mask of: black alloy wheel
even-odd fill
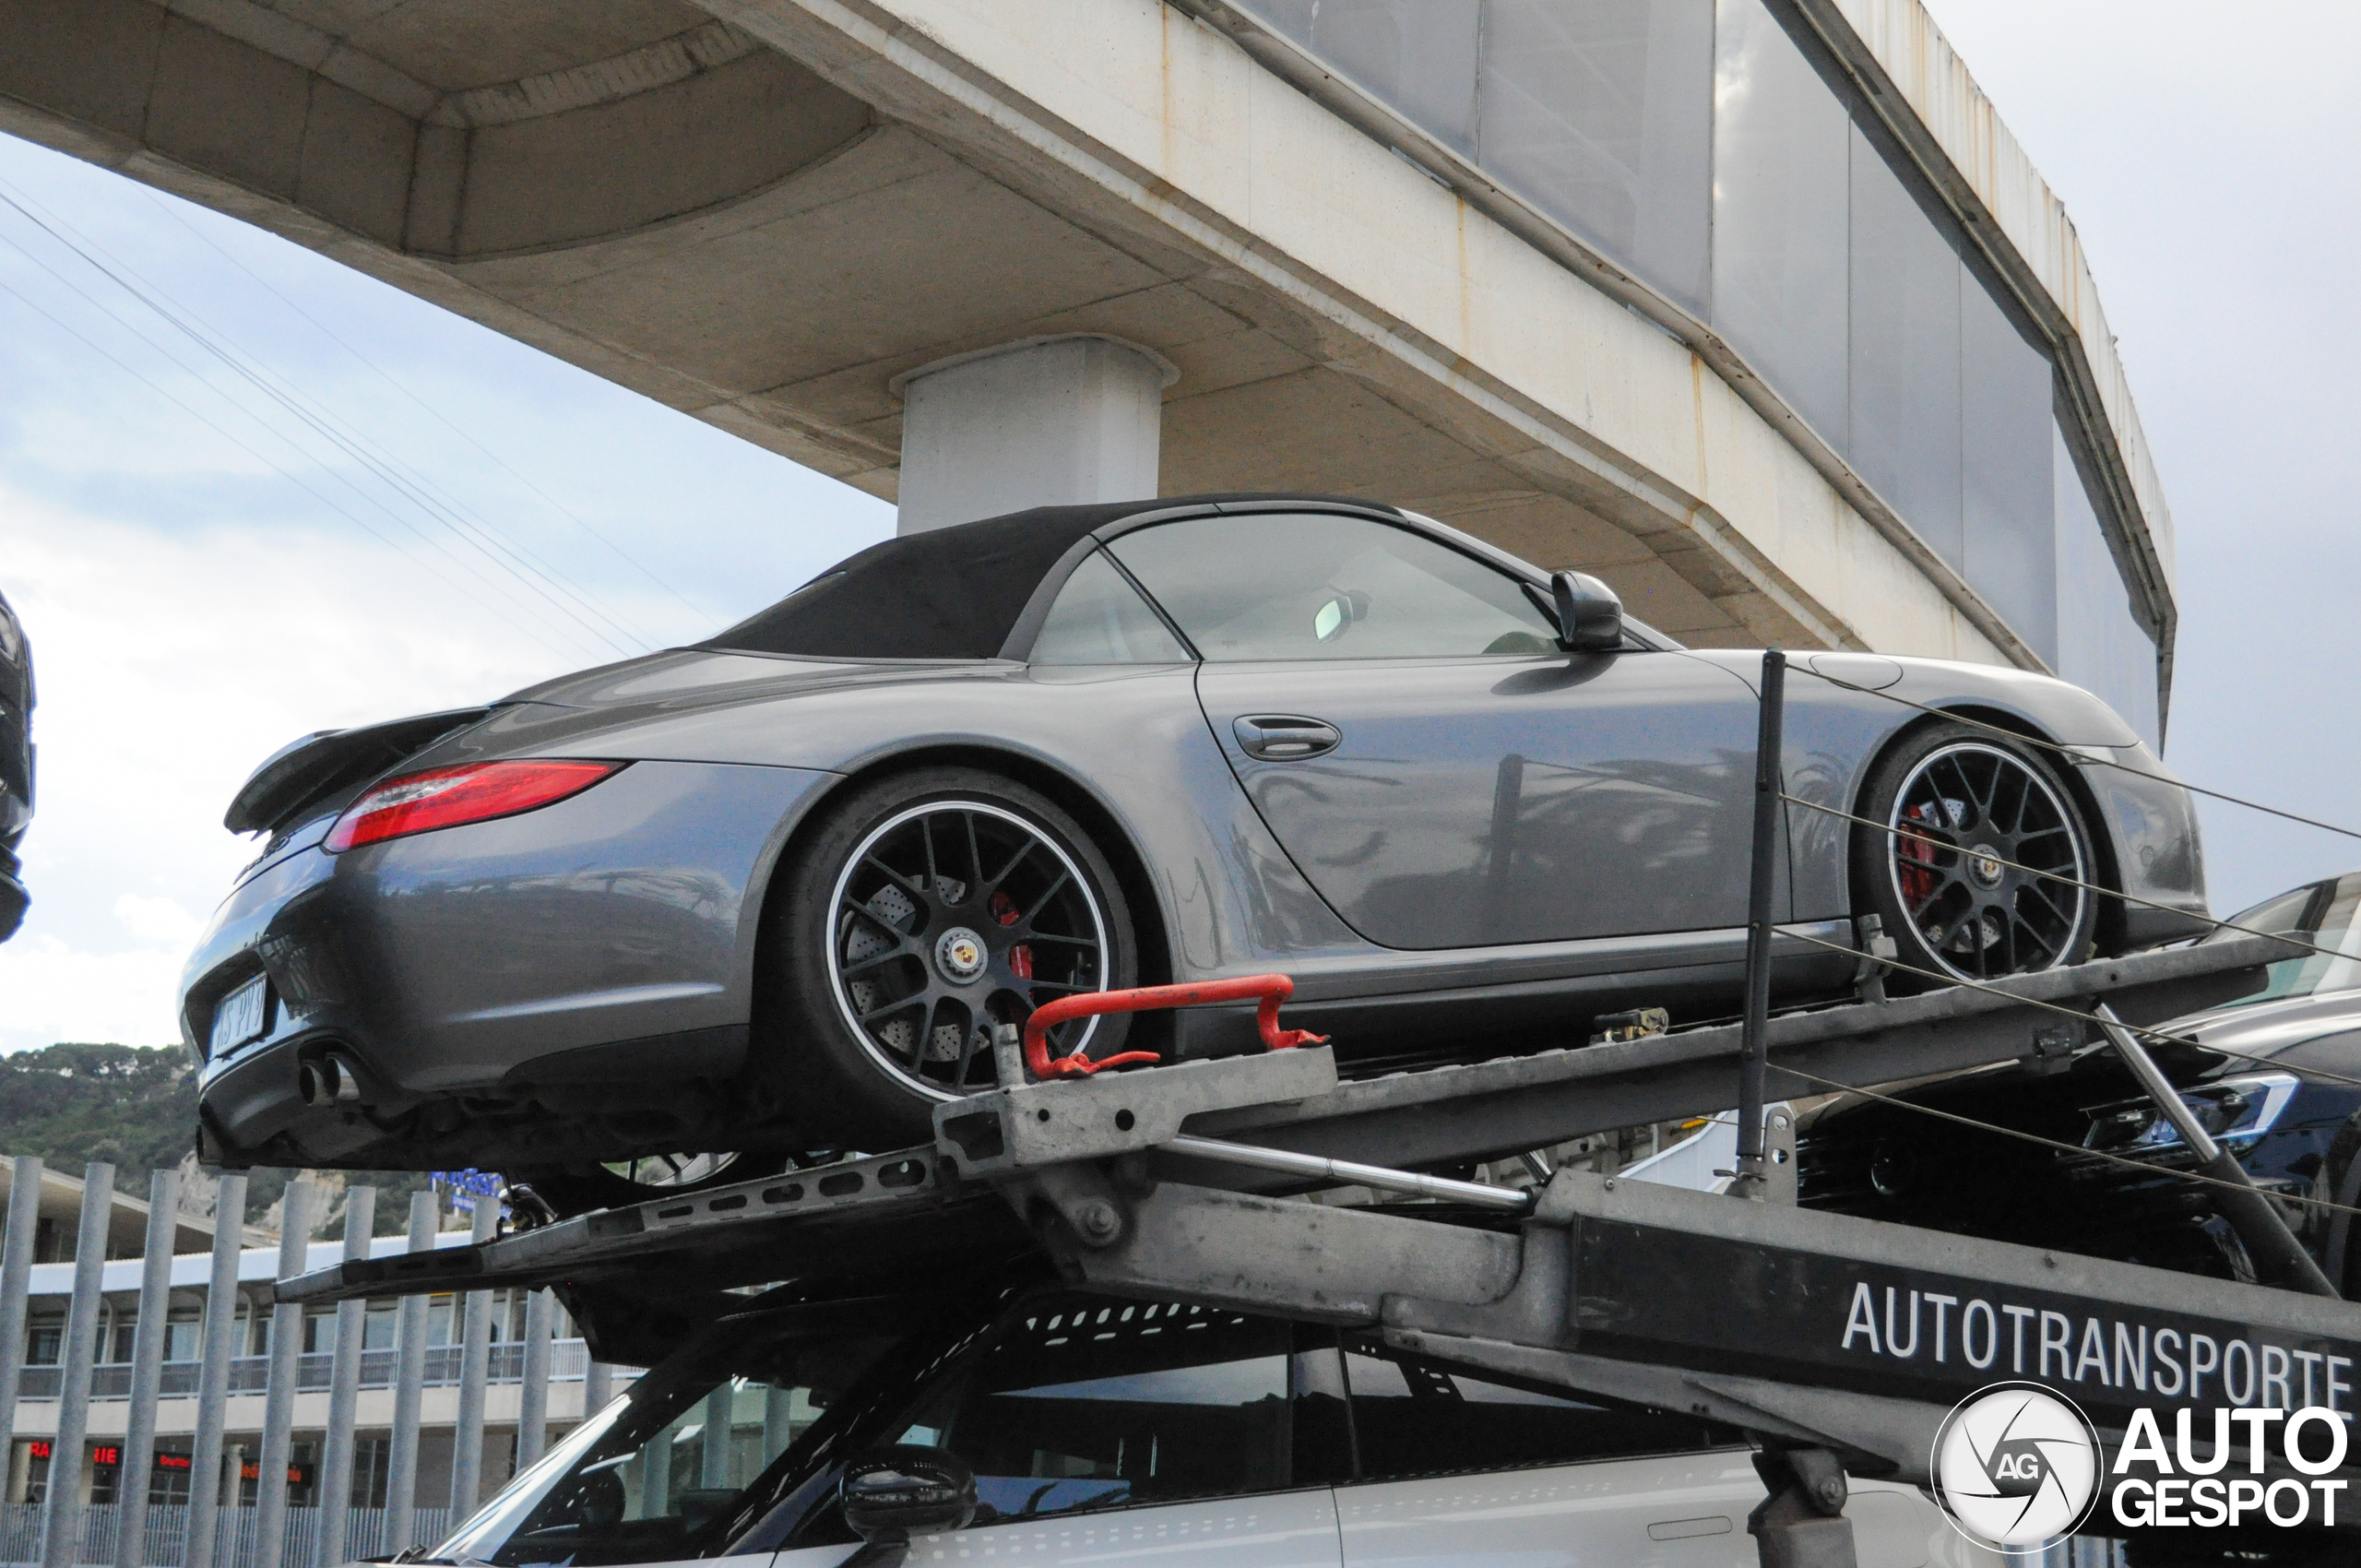
[[[1856,909],[1878,913],[1904,964],[1954,980],[1984,981],[2081,962],[2090,955],[2099,902],[2091,833],[2072,796],[2048,762],[2029,746],[1962,724],[1940,724],[1920,731],[1878,766],[1859,814],[1883,826],[1857,826],[1852,836]],[[1907,989],[1939,982],[1907,974],[1898,977]]]
[[[1109,862],[1068,813],[1027,786],[978,769],[939,766],[884,779],[835,802],[807,835],[777,899],[767,962],[781,982],[758,1029],[757,1050],[781,1099],[812,1108],[797,1117],[807,1135],[878,1150],[926,1139],[934,1104],[992,1087],[1000,1081],[992,1040],[996,1026],[1022,1026],[1035,1009],[1059,998],[1135,983],[1136,957],[1127,906]],[[1119,1049],[1131,1019],[1119,1016],[1070,1020],[1050,1031],[1051,1053],[1104,1056]]]

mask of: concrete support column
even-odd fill
[[[491,1336],[492,1292],[482,1289],[466,1295],[462,1341],[461,1377],[455,1432],[450,1500],[452,1526],[454,1530],[480,1503],[485,1400]],[[481,1194],[476,1198],[471,1240],[478,1246],[493,1240],[497,1231],[498,1204],[495,1198]]]
[[[264,1424],[258,1466],[255,1568],[281,1568],[284,1550],[294,1406],[300,1376],[304,1312],[301,1303],[279,1303],[272,1313]],[[314,1189],[310,1180],[299,1178],[285,1188],[280,1241],[276,1277],[283,1280],[305,1271]]]
[[[1148,498],[1157,494],[1162,390],[1179,377],[1174,366],[1149,350],[1100,336],[1065,336],[1030,339],[939,361],[896,378],[891,388],[905,400],[897,532],[907,535],[1029,507]]]
[[[176,1170],[153,1171],[149,1197],[150,1214],[146,1232],[142,1280],[136,1324],[129,1408],[118,1471],[115,1568],[144,1568],[146,1523],[161,1368],[166,1342],[172,1266],[176,1239],[180,1179]]]
[[[196,1422],[192,1446],[189,1510],[183,1568],[213,1568],[222,1483],[222,1442],[231,1361],[236,1352],[232,1342],[247,1182],[243,1175],[232,1174],[219,1178],[214,1214],[214,1238],[200,1348],[201,1360]]]
[[[612,1368],[609,1364],[592,1360],[586,1363],[583,1411],[586,1420],[602,1408],[613,1399]]]
[[[36,1157],[16,1157],[11,1162],[11,1194],[4,1244],[0,1244],[0,1471],[13,1463],[15,1415],[27,1341],[27,1321],[30,1301],[30,1274],[38,1223],[38,1204],[43,1162]],[[0,1472],[0,1484],[7,1479]]]
[[[318,1526],[314,1568],[334,1568],[348,1561],[345,1541],[356,1445],[355,1425],[365,1327],[366,1301],[353,1299],[338,1304],[326,1427],[318,1473]],[[370,1256],[375,1189],[361,1187],[348,1189],[342,1257],[349,1264]]]
[[[388,1460],[388,1482],[385,1533],[379,1550],[387,1556],[408,1550],[413,1543],[421,1396],[427,1360],[428,1300],[421,1294],[403,1295],[397,1312],[395,1398]],[[433,1250],[439,1218],[434,1195],[421,1191],[411,1195],[407,1251],[415,1254]]]
[[[730,1448],[734,1416],[734,1390],[732,1383],[725,1381],[710,1392],[704,1402],[699,1487],[708,1490],[729,1490],[731,1485]]]
[[[518,1473],[539,1460],[546,1447],[552,1335],[554,1301],[547,1289],[530,1291],[526,1303],[516,1464]]]
[[[765,1468],[784,1451],[791,1440],[791,1391],[777,1386],[765,1386],[763,1436],[763,1464]]]
[[[46,1490],[41,1561],[43,1568],[69,1568],[77,1562],[82,1505],[80,1496],[103,1268],[113,1199],[114,1170],[111,1164],[92,1163],[87,1167],[77,1236],[75,1271],[63,1354],[60,1400]]]

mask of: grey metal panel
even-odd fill
[[[1477,41],[1482,20],[1482,0],[1248,0],[1244,7],[1306,45],[1358,84],[1463,154],[1475,156],[1477,129],[1476,81]]]
[[[177,1170],[152,1171],[141,1286],[136,1311],[126,1432],[117,1473],[115,1568],[144,1568],[148,1486],[154,1446],[158,1398],[166,1341],[171,1277],[177,1231],[180,1185]]]
[[[1714,0],[1488,0],[1478,83],[1481,168],[1617,258],[1667,297],[1703,316],[1708,297],[1714,57]]]
[[[2031,647],[2055,668],[2059,603],[2056,596],[2055,492],[2053,468],[2055,379],[2050,359],[2023,333],[1970,266],[1962,274],[1964,494],[1963,505],[1964,577]]]
[[[1951,220],[1920,202],[1857,124],[1851,132],[1850,459],[1860,475],[1953,570],[1962,570],[1961,315],[1963,276]]]
[[[318,1471],[317,1531],[314,1568],[333,1568],[346,1561],[346,1539],[356,1446],[356,1420],[366,1315],[366,1302],[354,1299],[338,1304],[324,1445]],[[348,1188],[342,1254],[348,1260],[364,1259],[370,1254],[376,1189],[363,1186]]]
[[[68,1568],[77,1562],[81,1517],[80,1476],[85,1458],[89,1399],[114,1173],[113,1165],[94,1162],[86,1167],[72,1288],[62,1354],[61,1391],[51,1459],[51,1481],[43,1503],[41,1568]]]
[[[11,1158],[11,1192],[4,1246],[0,1244],[0,1456],[14,1454],[14,1430],[19,1382],[27,1344],[27,1318],[42,1162],[38,1157],[18,1156]]]
[[[1648,651],[1607,655],[1206,664],[1197,677],[1206,718],[1245,790],[1292,858],[1337,911],[1371,941],[1394,948],[1436,949],[1736,926],[1743,921],[1754,697],[1728,671],[1684,654]],[[1343,743],[1319,757],[1271,763],[1245,754],[1232,732],[1237,717],[1257,713],[1305,714],[1337,727]]]
[[[1847,396],[1849,122],[1845,108],[1762,0],[1720,0],[1716,30],[1713,325],[1821,436],[1839,452],[1850,450]]]
[[[454,1429],[450,1498],[451,1518],[455,1528],[474,1512],[480,1502],[484,1441],[484,1410],[492,1327],[492,1291],[477,1290],[466,1294],[457,1415]],[[479,1247],[497,1236],[498,1202],[479,1196],[473,1215],[471,1240]]]
[[[215,1198],[214,1238],[202,1330],[201,1362],[196,1423],[192,1444],[191,1491],[184,1568],[213,1568],[223,1478],[223,1434],[231,1370],[236,1348],[232,1342],[240,1253],[243,1246],[247,1182],[245,1175],[232,1173],[220,1176]]]
[[[2158,659],[2155,641],[2134,613],[2135,600],[2110,549],[2079,464],[2060,424],[2052,422],[2054,512],[2057,535],[2058,621],[2056,667],[2059,676],[2089,690],[2108,703],[2152,748],[2160,745]]]
[[[406,1295],[399,1304],[397,1324],[397,1366],[394,1408],[389,1443],[387,1499],[383,1549],[388,1553],[401,1552],[415,1544],[414,1534],[421,1407],[427,1350],[427,1300],[421,1295]],[[407,1248],[412,1255],[433,1252],[439,1217],[433,1194],[422,1192],[411,1194]]]
[[[279,1568],[284,1552],[294,1408],[303,1351],[303,1309],[300,1303],[282,1303],[274,1308],[270,1327],[268,1375],[258,1468],[255,1568]],[[301,1177],[284,1189],[278,1277],[287,1277],[303,1271],[310,1233],[314,1184]]]

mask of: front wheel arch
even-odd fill
[[[2081,767],[2056,766],[2053,769],[2085,823],[2094,863],[2093,882],[2104,890],[2099,899],[2094,956],[2121,954],[2127,943],[2125,906],[2119,896],[2123,885],[2112,826]],[[1951,719],[1986,725],[2046,748],[2062,744],[2020,713],[1963,702],[1919,717],[1893,731],[1859,769],[1849,810],[1857,816],[1869,816],[1869,796],[1887,760],[1928,729]],[[1857,917],[1860,914],[1857,867],[1850,863],[1851,836],[1848,832],[1845,877]]]

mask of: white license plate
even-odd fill
[[[257,976],[226,996],[217,1006],[210,1029],[208,1055],[216,1056],[255,1039],[265,1031],[267,983],[267,976]]]

